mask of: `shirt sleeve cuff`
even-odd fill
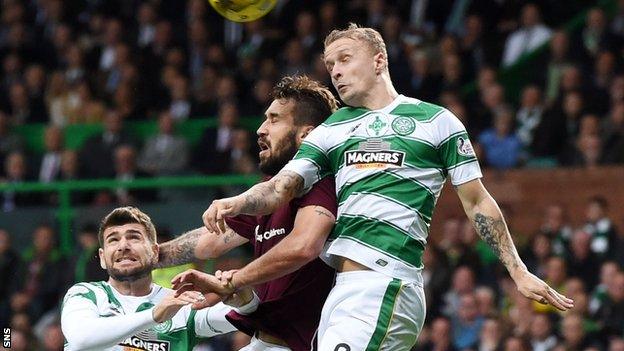
[[[241,306],[237,308],[233,308],[233,310],[242,315],[247,315],[256,311],[260,303],[260,299],[259,298],[256,294],[257,293],[253,292],[253,296],[251,301],[245,305]]]

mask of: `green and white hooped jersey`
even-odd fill
[[[434,208],[447,176],[455,186],[483,176],[464,126],[451,112],[440,106],[399,95],[391,104],[380,110],[346,107],[338,110],[307,136],[296,155],[284,169],[296,172],[304,178],[306,190],[325,175],[335,174],[336,192],[339,204],[337,221],[322,258],[331,265],[334,255],[347,257],[372,269],[396,278],[421,283],[422,257]]]
[[[171,320],[158,324],[153,321],[151,309],[173,290],[153,284],[151,294],[139,297],[122,295],[106,282],[79,283],[72,286],[64,297],[62,309],[62,326],[65,334],[71,330],[93,335],[93,338],[100,338],[104,340],[114,339],[113,333],[124,335],[129,327],[137,332],[125,337],[109,346],[94,348],[99,350],[150,351],[179,351],[192,349],[200,337],[208,337],[232,331],[236,329],[228,323],[220,326],[211,322],[211,316],[216,312],[224,316],[231,308],[217,305],[213,308],[208,308],[196,311],[191,309],[189,305],[183,307]],[[104,323],[98,326],[88,323],[93,317],[100,322],[114,322]],[[68,350],[72,348],[67,342],[64,349]],[[123,317],[121,319],[98,317]],[[146,319],[137,323],[137,319]]]

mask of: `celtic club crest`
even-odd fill
[[[391,125],[395,133],[403,136],[411,134],[415,129],[415,123],[412,118],[406,117],[398,117],[393,120],[393,121]]]

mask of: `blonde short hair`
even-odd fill
[[[388,57],[385,43],[380,33],[374,29],[360,26],[354,23],[349,23],[348,27],[342,30],[336,29],[330,32],[324,40],[324,45],[325,49],[332,43],[338,39],[347,38],[364,42],[375,54],[381,52],[387,60]]]
[[[100,224],[98,235],[98,239],[101,247],[103,247],[104,238],[103,237],[104,232],[108,227],[119,226],[132,223],[136,223],[142,225],[146,230],[148,239],[153,243],[157,243],[157,233],[150,217],[136,207],[128,206],[117,208],[112,211],[106,216],[104,218]]]

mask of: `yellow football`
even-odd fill
[[[229,20],[236,22],[248,22],[256,20],[264,16],[274,8],[278,0],[208,0],[212,7],[221,15]]]

